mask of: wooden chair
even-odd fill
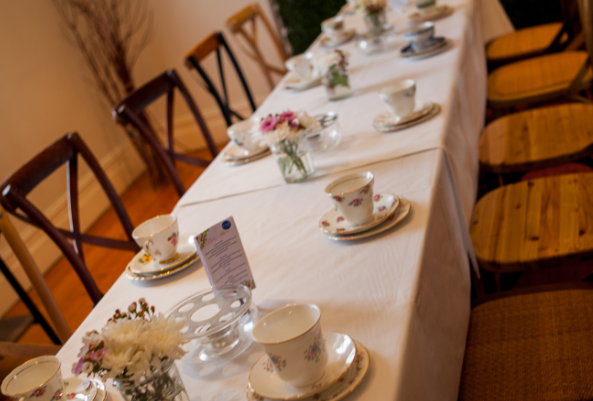
[[[244,49],[245,53],[252,59],[256,61],[262,70],[270,89],[273,90],[275,86],[274,82],[272,78],[272,72],[281,76],[285,75],[287,71],[284,67],[279,68],[266,62],[258,45],[257,24],[258,18],[267,30],[282,63],[288,58],[280,41],[280,40],[260,7],[258,3],[252,3],[241,10],[229,18],[226,22],[227,28],[234,34],[242,37],[248,45],[249,49]],[[250,30],[247,23],[251,23],[251,28]]]
[[[3,195],[1,200],[5,209],[20,219],[42,229],[58,247],[74,268],[94,304],[101,300],[102,294],[85,265],[82,243],[86,243],[99,246],[138,252],[139,248],[131,236],[133,226],[116,191],[96,159],[77,133],[69,133],[44,150],[7,178],[0,185],[0,190]],[[124,229],[128,240],[122,240],[95,236],[82,233],[80,226],[80,218],[78,184],[78,158],[79,154],[86,163],[103,189],[116,213]],[[68,168],[68,193],[70,230],[58,228],[36,207],[27,199],[27,195],[40,183],[60,167],[66,164]]]
[[[233,109],[232,109],[229,103],[229,99],[220,48],[222,48],[226,53],[234,68],[236,73],[240,80],[245,94],[253,112],[255,112],[256,108],[250,89],[239,65],[225,39],[221,32],[215,32],[203,40],[187,53],[184,57],[185,64],[190,69],[195,69],[204,81],[207,89],[215,99],[228,127],[233,124],[232,118],[233,116],[241,120],[245,118]],[[212,53],[216,54],[217,63],[222,92],[222,96],[221,94],[200,63]]]
[[[487,61],[490,66],[494,67],[532,57],[555,52],[568,48],[574,50],[582,44],[582,35],[580,35],[580,27],[577,4],[576,0],[561,0],[563,21],[535,26],[518,30],[495,39],[488,44],[486,51]]]
[[[0,269],[30,311],[33,316],[35,321],[39,323],[50,338],[56,344],[63,344],[68,340],[72,333],[67,323],[47,285],[39,269],[21,238],[1,204],[0,205],[0,233],[2,234],[27,275],[54,327],[57,332],[57,335],[19,283],[0,258]]]
[[[182,154],[174,151],[173,119],[173,108],[175,88],[179,91],[195,119],[200,129],[213,159],[217,156],[218,150],[216,145],[202,115],[189,92],[175,70],[167,70],[129,95],[113,108],[113,116],[116,122],[124,126],[130,125],[135,127],[141,136],[151,147],[159,163],[161,163],[180,197],[186,192],[175,166],[175,159],[196,166],[208,166],[211,161]],[[166,130],[165,134],[166,148],[163,147],[148,123],[142,116],[142,111],[151,104],[166,94]]]
[[[590,12],[592,0],[578,0],[579,9],[587,51],[569,51],[537,57],[506,65],[495,70],[488,76],[487,85],[487,98],[490,106],[498,109],[512,107],[522,104],[536,103],[559,99],[575,100],[580,102],[591,103],[589,99],[580,96],[579,92],[590,88],[593,81],[593,72],[591,68],[591,61],[593,57],[593,30]]]
[[[593,284],[585,282],[503,292],[477,300],[472,306],[458,398],[462,401],[478,400],[482,401],[495,400],[593,400],[593,386],[590,381],[593,374],[593,299]]]
[[[501,174],[524,172],[539,169],[544,169],[576,161],[593,155],[593,105],[574,103],[529,110],[505,116],[494,121],[485,128],[480,139],[479,148],[480,168],[485,171]]]

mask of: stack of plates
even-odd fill
[[[222,156],[223,162],[228,165],[240,165],[248,163],[252,161],[257,160],[266,156],[271,153],[268,147],[264,146],[252,151],[244,150],[246,149],[241,148],[232,141],[224,152]]]
[[[440,105],[430,102],[428,102],[408,116],[403,118],[396,117],[386,110],[375,117],[373,124],[374,128],[381,132],[389,132],[404,129],[421,123],[437,115],[440,111]]]
[[[248,401],[287,400],[302,400],[309,401],[318,400],[337,401],[353,391],[360,383],[367,373],[370,363],[369,354],[365,347],[344,334],[336,333],[323,333],[328,353],[328,364],[322,377],[317,381],[309,385],[297,387],[281,380],[273,370],[266,369],[268,361],[267,353],[254,365],[250,372],[247,396]]]
[[[374,210],[373,219],[369,222],[362,225],[355,226],[350,223],[338,212],[337,207],[324,214],[319,223],[319,227],[331,240],[342,241],[347,241],[365,238],[378,234],[387,230],[394,226],[406,217],[410,210],[411,206],[407,200],[391,194],[380,193],[374,195]]]
[[[149,254],[143,250],[136,254],[125,270],[126,276],[132,280],[152,280],[165,277],[169,275],[177,273],[188,267],[200,258],[195,247],[193,244],[187,244],[187,236],[185,241],[180,240],[180,245],[178,248],[178,256],[173,260],[168,263],[161,263],[157,261]]]
[[[106,392],[105,385],[101,380],[88,378],[84,379],[76,376],[64,379],[63,384],[64,384],[63,393],[60,398],[64,400],[89,401],[104,401],[106,397]]]

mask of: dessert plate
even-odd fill
[[[352,39],[356,34],[356,30],[352,29],[344,33],[344,35],[339,39],[333,39],[333,40],[323,34],[322,38],[320,40],[320,45],[327,48],[333,48],[345,43],[346,43]]]
[[[308,80],[303,80],[296,76],[292,74],[283,82],[285,89],[293,91],[299,91],[307,89],[321,84],[321,77],[316,78]]]
[[[157,262],[153,257],[143,249],[133,258],[129,265],[130,270],[135,274],[144,275],[153,275],[170,270],[184,263],[193,258],[197,253],[195,246],[187,244],[189,245],[180,245],[178,248],[178,256],[173,260],[168,263]]]
[[[349,241],[361,239],[373,236],[383,232],[391,228],[396,225],[406,217],[411,209],[411,205],[409,201],[400,197],[400,205],[394,213],[385,220],[385,221],[369,230],[358,234],[336,235],[337,234],[327,235],[329,239],[337,241]]]
[[[439,19],[444,18],[452,14],[454,10],[453,8],[447,5],[437,5],[439,6],[430,7],[429,9],[415,12],[408,17],[414,22],[434,21]]]
[[[91,401],[104,401],[106,397],[107,393],[106,390],[105,385],[101,380],[97,379],[92,379],[90,378],[86,380],[88,380],[92,381],[96,384],[97,392],[95,398]]]
[[[64,380],[64,386],[62,399],[66,400],[87,401],[93,401],[98,391],[97,386],[95,380],[89,379],[83,379],[79,377],[70,377],[65,379]]]
[[[337,333],[325,333],[324,336],[326,348],[328,352],[328,364],[322,377],[312,384],[305,386],[294,386],[280,379],[273,369],[268,369],[269,358],[267,354],[263,355],[251,370],[249,378],[249,384],[253,391],[263,397],[275,400],[292,400],[313,395],[337,381],[350,367],[354,361],[357,351],[356,345],[348,335]]]
[[[406,59],[411,60],[418,60],[426,58],[431,57],[447,50],[451,47],[453,42],[449,38],[439,37],[434,39],[433,37],[434,45],[420,51],[414,51],[410,45],[409,45],[400,50],[400,56]]]
[[[434,107],[434,103],[428,102],[421,107],[413,112],[408,116],[402,118],[393,116],[387,109],[375,117],[373,124],[381,127],[391,129],[408,123],[423,117],[427,115],[431,112]]]
[[[423,116],[412,121],[405,123],[398,124],[397,126],[391,126],[391,127],[373,124],[374,128],[381,132],[389,132],[396,131],[411,127],[421,123],[430,119],[440,113],[441,107],[437,104],[432,102],[433,106],[427,114]]]
[[[374,208],[372,220],[364,225],[354,226],[344,218],[336,208],[333,209],[324,214],[319,223],[319,227],[324,233],[331,234],[352,234],[371,229],[381,223],[391,215],[399,207],[399,198],[391,194],[375,194],[373,198]]]
[[[239,147],[235,143],[231,143],[224,152],[222,156],[222,160],[225,164],[230,165],[238,165],[245,164],[258,159],[265,157],[271,153],[268,147],[264,146],[254,151],[248,151]]]
[[[299,398],[302,401],[336,401],[341,399],[352,392],[362,381],[366,374],[370,365],[370,360],[369,353],[363,345],[354,340],[356,348],[356,355],[352,364],[348,370],[335,382],[323,389],[318,391],[311,395]],[[260,395],[254,391],[252,387],[248,384],[247,395],[247,401],[267,401],[271,400]]]

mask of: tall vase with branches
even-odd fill
[[[151,36],[153,17],[145,0],[52,0],[63,22],[67,37],[77,46],[90,70],[94,82],[110,107],[116,104],[128,94],[135,90],[135,85],[131,71],[141,52],[147,45]],[[131,128],[126,128],[127,134],[147,166],[154,184],[166,182],[166,175],[156,160],[150,148],[143,142],[138,133]],[[150,127],[149,121],[143,116]]]

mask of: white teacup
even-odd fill
[[[60,362],[55,356],[43,356],[30,360],[16,368],[2,381],[1,390],[3,394],[17,401],[27,401],[33,399],[36,401],[58,401],[63,399],[63,393],[64,387],[61,374]]]
[[[319,74],[312,63],[312,59],[314,58],[314,54],[312,51],[289,58],[285,63],[286,68],[301,80],[306,81],[312,80],[317,78]]]
[[[408,79],[382,88],[379,92],[379,96],[385,103],[390,113],[397,118],[404,118],[410,115],[414,111],[415,105],[416,82],[412,79]]]
[[[239,122],[230,126],[227,130],[227,134],[230,139],[237,145],[243,149],[249,152],[260,150],[262,146],[256,139],[251,130],[253,126],[259,124],[259,120],[253,119],[248,119]]]
[[[341,16],[336,16],[323,21],[321,25],[322,25],[322,31],[329,39],[334,40],[338,40],[344,37],[345,32],[344,25],[344,18]]]
[[[434,36],[435,27],[433,22],[427,21],[429,22],[424,22],[413,27],[409,28],[403,32],[404,37],[409,43],[414,51],[420,51],[425,49],[429,47],[433,44],[432,40]]]
[[[133,230],[132,236],[138,245],[142,247],[160,263],[167,263],[174,260],[178,256],[177,249],[179,233],[177,217],[173,215],[160,215],[144,222]]]
[[[354,226],[362,225],[370,221],[373,216],[373,193],[374,175],[370,172],[352,174],[345,176],[334,181],[327,186],[325,191],[331,198],[341,215]]]
[[[328,355],[321,329],[320,321],[321,313],[317,305],[307,304],[294,304],[279,309],[263,317],[253,328],[252,335],[254,340],[263,346],[270,359],[274,363],[282,367],[274,370],[280,379],[296,386],[304,386],[315,382],[323,376],[328,360]],[[253,368],[261,368],[257,366]]]

